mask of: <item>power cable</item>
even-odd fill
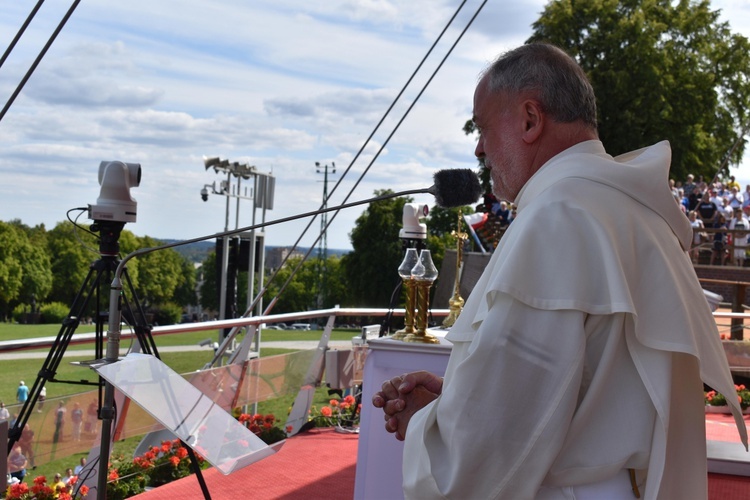
[[[349,172],[372,138],[421,68],[465,4],[467,0],[464,0],[459,6],[402,88],[371,133],[365,141],[331,191],[331,196]],[[423,93],[450,54],[488,1],[484,0],[462,31],[422,89],[404,114],[371,161],[350,190],[343,203],[347,201],[380,154]],[[306,260],[317,243],[340,211],[335,211],[325,227],[287,279],[277,293],[277,298],[288,285]],[[316,216],[313,216],[275,272],[269,278],[266,283],[270,284],[290,257],[299,244],[301,240],[312,225]],[[267,285],[262,288],[244,315],[250,314],[267,290]],[[275,298],[262,314],[268,314],[275,304]]]
[[[24,76],[0,113],[0,121],[1,121],[27,82],[42,59],[49,49],[59,33],[73,13],[80,2],[80,0],[75,0],[64,16],[49,39],[36,58],[27,72]]]
[[[25,31],[28,26],[35,16],[42,4],[43,4],[44,0],[39,0],[35,6],[30,13],[26,20],[21,27],[14,38],[9,45],[5,52],[0,59],[0,69],[14,48],[18,41]]]

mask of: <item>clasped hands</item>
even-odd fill
[[[375,407],[384,409],[385,430],[390,433],[394,433],[396,438],[400,441],[404,440],[409,422],[414,414],[439,396],[442,390],[443,379],[427,371],[417,371],[394,377],[382,384],[381,390],[373,395],[372,402]]]

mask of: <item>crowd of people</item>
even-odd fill
[[[682,211],[689,219],[694,231],[693,245],[690,252],[693,262],[698,262],[700,249],[707,247],[711,250],[710,265],[732,265],[741,266],[745,264],[749,233],[742,230],[750,229],[750,183],[743,191],[733,175],[727,182],[716,179],[706,183],[701,175],[696,179],[692,174],[688,174],[685,183],[670,179],[670,188]],[[725,228],[728,232],[718,230]],[[708,228],[713,231],[704,231]]]

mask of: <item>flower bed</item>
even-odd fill
[[[704,399],[706,407],[706,413],[730,413],[729,407],[725,396],[715,391],[712,390],[704,393]],[[744,414],[750,414],[750,391],[743,385],[735,385],[736,397],[742,409]]]

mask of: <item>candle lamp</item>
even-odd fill
[[[427,332],[427,320],[429,305],[429,298],[430,288],[438,276],[438,272],[432,260],[430,250],[425,249],[420,252],[418,263],[411,269],[411,276],[415,283],[417,301],[416,308],[416,331],[410,334],[406,334],[403,340],[406,342],[423,343],[439,343],[439,339],[433,335]]]
[[[416,248],[408,248],[404,258],[398,269],[399,276],[401,277],[403,285],[406,291],[405,313],[404,322],[404,328],[394,333],[391,338],[398,340],[403,340],[407,335],[415,333],[414,326],[414,314],[416,307],[416,283],[412,276],[412,270],[419,260]]]

